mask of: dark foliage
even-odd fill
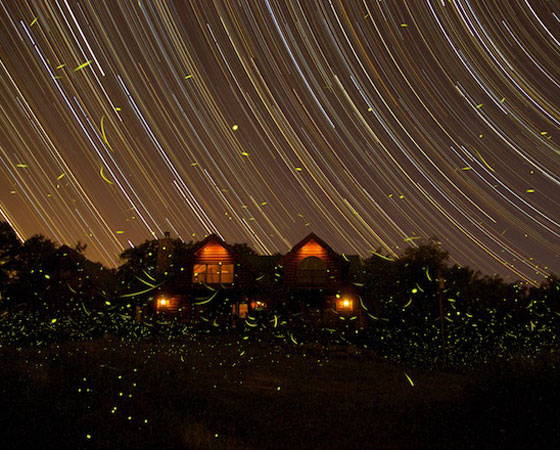
[[[232,245],[232,249],[239,255],[246,258],[257,255],[257,252],[250,247],[250,246],[245,243],[236,243]]]
[[[0,279],[0,340],[12,343],[30,343],[69,339],[91,339],[107,333],[130,338],[183,335],[196,329],[213,333],[239,333],[265,340],[284,340],[296,346],[315,343],[352,345],[374,351],[392,359],[420,365],[431,365],[435,363],[470,364],[501,358],[532,357],[558,352],[560,331],[560,279],[553,275],[536,287],[528,288],[520,283],[506,283],[501,278],[485,276],[467,267],[449,266],[447,253],[435,238],[408,249],[395,261],[378,252],[361,263],[351,274],[360,294],[360,306],[367,320],[367,327],[357,330],[351,319],[340,316],[339,324],[333,328],[319,327],[309,319],[308,310],[317,307],[321,301],[315,293],[296,294],[281,287],[281,273],[276,266],[277,256],[260,257],[246,244],[235,244],[233,248],[255,268],[255,287],[273,301],[268,310],[258,307],[243,319],[231,317],[232,301],[226,290],[211,291],[194,299],[206,304],[196,322],[187,325],[168,317],[148,317],[141,323],[135,322],[136,306],[143,306],[153,301],[162,286],[182,273],[193,244],[170,238],[164,242],[168,249],[164,259],[157,252],[159,241],[153,240],[127,250],[121,256],[123,263],[115,272],[88,261],[82,254],[86,247],[78,242],[75,249],[57,245],[42,236],[33,236],[22,244],[8,225],[3,222],[0,226]]]

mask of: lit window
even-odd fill
[[[218,284],[220,281],[220,266],[216,264],[208,264],[207,266],[206,279],[206,283],[211,284]]]
[[[202,283],[206,281],[206,265],[204,264],[194,264],[193,273],[193,282],[196,283]]]
[[[179,309],[181,301],[181,296],[172,296],[160,295],[156,300],[156,304],[157,312],[168,313],[177,313]]]
[[[243,318],[247,317],[248,313],[248,304],[244,303],[240,303],[242,304],[239,304],[239,315],[242,319]]]
[[[234,265],[232,264],[223,264],[221,267],[221,283],[224,284],[229,284],[233,283],[234,279]]]
[[[193,268],[193,283],[221,284],[230,284],[234,282],[234,264],[195,264]]]

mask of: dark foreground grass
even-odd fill
[[[226,336],[191,336],[180,340],[161,342],[124,342],[109,339],[76,343],[51,344],[47,347],[0,347],[0,448],[7,449],[393,449],[560,449],[560,378],[553,361],[496,363],[470,370],[419,370],[395,365],[371,355],[347,355],[342,351],[326,353],[317,349],[233,341]]]

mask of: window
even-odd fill
[[[193,271],[193,283],[220,284],[232,284],[234,280],[234,264],[194,264]]]
[[[165,296],[161,296],[157,298],[156,307],[158,313],[161,312],[176,313],[180,305],[180,297],[174,296],[169,297]]]
[[[221,267],[221,283],[224,284],[229,284],[233,283],[234,279],[234,268],[233,264],[223,264]]]
[[[206,270],[206,280],[205,280],[207,284],[218,284],[220,281],[220,266],[216,264],[208,264]]]
[[[234,304],[232,307],[232,311],[234,315],[238,315],[241,319],[247,317],[248,313],[248,304],[246,303],[241,303],[237,305]]]
[[[327,280],[327,269],[326,262],[320,258],[314,256],[310,256],[303,259],[298,265],[296,271],[296,280],[298,285],[315,286],[320,286],[325,284]]]
[[[202,283],[206,282],[206,265],[204,264],[195,264],[193,270],[193,283]]]

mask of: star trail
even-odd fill
[[[214,232],[229,242],[246,242],[262,254],[284,252],[313,230],[337,251],[370,256],[374,250],[393,257],[421,239],[437,235],[454,262],[511,280],[539,283],[550,272],[560,272],[560,4],[552,1],[335,0],[105,1],[80,0],[0,1],[0,220],[8,221],[22,240],[38,232],[61,243],[85,242],[89,258],[116,267],[122,250],[168,231],[188,242]]]

